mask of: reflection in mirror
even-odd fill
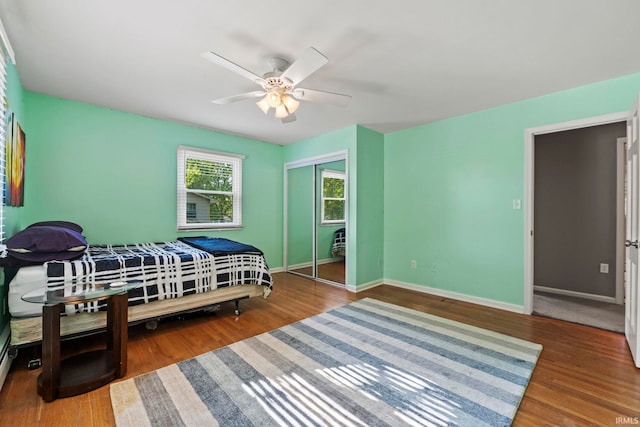
[[[346,235],[346,209],[346,185],[345,160],[316,165],[316,193],[316,277],[345,285]]]
[[[314,165],[290,169],[288,169],[287,188],[287,261],[288,271],[314,277],[313,248],[313,207],[314,203],[313,184]]]

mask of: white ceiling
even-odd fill
[[[630,54],[640,42],[640,0],[397,0],[227,0],[0,0],[0,15],[15,52],[18,72],[27,90],[167,120],[186,123],[277,144],[286,144],[357,123],[384,133],[640,71],[640,54]],[[283,124],[270,113],[267,117],[249,100],[227,105],[212,104],[210,100],[259,89],[254,83],[200,57],[201,52],[212,51],[260,75],[270,70],[266,60],[274,55],[293,60],[311,45],[328,57],[330,62],[299,86],[352,95],[353,99],[347,108],[303,102],[293,123]]]

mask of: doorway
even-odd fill
[[[624,328],[623,286],[624,266],[624,141],[616,138],[626,135],[626,113],[622,113],[527,130],[525,145],[526,170],[525,217],[525,314],[537,314],[622,332]]]

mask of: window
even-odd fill
[[[189,147],[179,146],[177,158],[177,230],[199,229],[238,228],[242,226],[242,161],[245,156],[234,154],[224,153]]]
[[[186,213],[187,217],[187,221],[196,219],[196,203],[191,202],[187,202],[187,209]]]
[[[321,224],[324,225],[345,223],[345,173],[340,171],[334,171],[325,169],[321,171],[322,192],[321,209]]]

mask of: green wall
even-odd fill
[[[25,133],[26,137],[26,152],[28,155],[29,149],[29,136],[30,130],[29,123],[26,121],[27,117],[24,113],[24,91],[18,74],[14,65],[10,61],[7,65],[7,80],[6,95],[9,108],[15,115],[15,117]],[[18,207],[4,206],[4,228],[5,236],[9,237],[19,230],[24,207]],[[7,297],[8,287],[4,288],[4,277],[0,282],[0,306],[2,309],[0,312],[0,332],[4,329],[9,319],[8,310],[6,299]],[[10,275],[6,278],[10,279]]]
[[[353,125],[318,136],[283,146],[283,163],[288,163],[309,158],[316,157],[345,150],[347,151],[348,196],[348,221],[347,238],[348,242],[356,242],[357,210],[357,203],[350,202],[357,197],[357,179],[351,179],[355,176],[357,169],[357,126]],[[347,285],[356,286],[356,244],[347,243],[347,274],[346,281]]]
[[[348,287],[356,287],[381,281],[383,277],[397,282],[427,286],[518,305],[523,304],[524,234],[523,210],[512,210],[512,199],[524,199],[524,133],[527,128],[629,110],[640,88],[640,73],[383,135],[356,124],[283,147],[221,133],[23,91],[14,68],[9,67],[9,101],[27,135],[25,208],[7,208],[8,235],[37,220],[65,219],[81,223],[90,243],[117,243],[166,240],[187,234],[176,232],[176,146],[187,145],[246,155],[243,174],[244,229],[203,233],[251,243],[263,249],[272,268],[283,266],[283,164],[289,162],[344,150],[348,153],[349,228]],[[417,268],[412,269],[410,260],[417,260]]]
[[[285,146],[284,151],[284,162],[286,163],[345,150],[348,152],[347,165],[348,184],[347,267],[347,286],[351,289],[383,279],[383,242],[384,194],[383,190],[384,180],[384,135],[358,125],[354,125],[322,135]]]
[[[17,71],[14,65],[10,61],[7,67],[7,84],[6,93],[9,109],[14,113],[17,120],[25,133],[26,140],[25,144],[27,156],[29,151],[29,137],[30,127],[27,121],[28,117],[24,112],[24,91]],[[20,230],[20,224],[24,208],[20,207],[4,206],[5,226],[5,234],[8,238]]]
[[[282,267],[282,147],[227,134],[117,111],[26,91],[25,103],[30,125],[27,135],[25,206],[21,226],[42,220],[59,219],[74,221],[83,226],[89,243],[123,243],[172,240],[182,235],[207,235],[225,237],[255,245],[264,251],[270,267]],[[243,165],[243,228],[239,230],[176,232],[176,152],[178,144],[246,155]]]
[[[524,129],[629,110],[640,89],[640,73],[498,107],[385,135],[384,158],[384,249],[385,278],[520,305],[524,303],[524,210],[512,210],[512,199],[524,200]],[[410,268],[411,260],[417,260],[417,269]]]
[[[313,173],[314,167],[312,165],[304,167],[289,169],[287,182],[288,188],[288,195],[287,206],[288,210],[287,221],[287,246],[288,256],[287,261],[288,267],[300,266],[299,267],[311,265],[313,260]]]
[[[357,285],[363,285],[378,281],[383,278],[384,238],[384,135],[358,125],[357,132],[357,181],[358,185],[357,202],[358,219],[357,224]]]

